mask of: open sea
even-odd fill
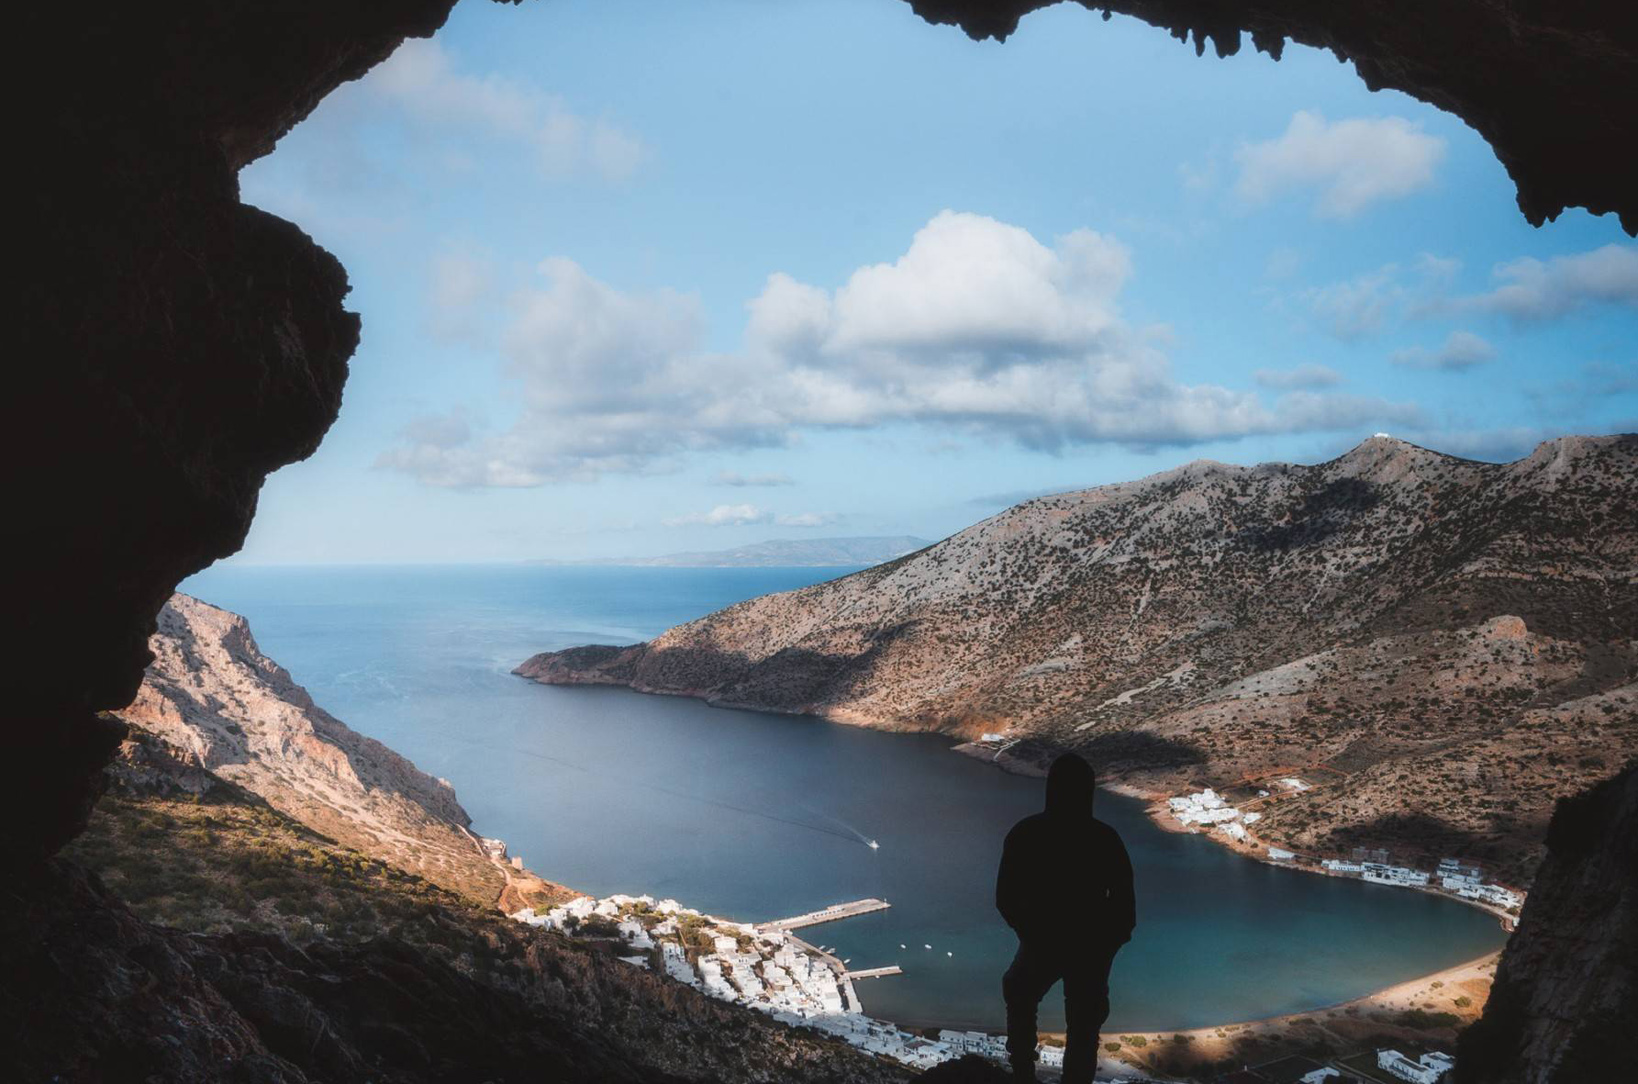
[[[645,893],[738,920],[770,920],[865,896],[886,898],[891,909],[802,932],[860,968],[899,963],[906,973],[856,984],[867,1012],[907,1024],[1003,1028],[1000,977],[1016,944],[992,907],[993,878],[1002,838],[1016,820],[1041,808],[1043,781],[1010,775],[950,750],[939,736],[884,734],[805,718],[715,709],[697,701],[607,688],[543,687],[508,673],[531,653],[589,643],[632,643],[736,601],[841,575],[841,569],[694,569],[530,566],[263,568],[228,565],[193,576],[181,590],[248,617],[257,643],[334,715],[451,782],[481,835],[500,837],[539,874],[595,895]],[[1122,832],[1136,869],[1139,926],[1114,966],[1110,1031],[1175,1029],[1251,1019],[1330,1005],[1482,955],[1506,939],[1494,917],[1426,894],[1278,869],[1240,857],[1197,836],[1161,832],[1134,801],[1100,792],[1099,815]],[[1042,1027],[1062,1028],[1061,1000],[1055,991],[1043,1006]],[[1064,906],[1064,937],[1076,936],[1076,909]]]

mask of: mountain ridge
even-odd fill
[[[178,592],[163,606],[149,647],[154,656],[135,699],[119,716],[134,729],[113,769],[131,782],[155,781],[161,788],[206,792],[218,777],[246,790],[289,817],[328,838],[420,876],[483,905],[514,910],[536,900],[570,896],[569,891],[505,861],[505,844],[474,835],[470,818],[447,781],[430,776],[391,748],[354,730],[316,704],[286,670],[260,651],[245,618]]]
[[[891,729],[932,730],[970,741],[989,731],[1027,740],[1008,756],[1026,770],[1066,747],[1092,753],[1113,782],[1156,797],[1290,765],[1335,771],[1304,801],[1278,803],[1259,826],[1263,840],[1314,854],[1387,843],[1407,855],[1444,847],[1483,860],[1521,884],[1533,866],[1553,798],[1610,763],[1606,746],[1634,749],[1638,667],[1638,435],[1560,438],[1507,465],[1465,460],[1380,435],[1323,464],[1237,466],[1200,460],[1143,479],[1027,500],[926,549],[824,584],[744,602],[672,629],[646,644],[540,653],[514,671],[545,683],[606,683]]]

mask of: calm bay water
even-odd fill
[[[714,709],[696,701],[612,689],[539,686],[508,673],[531,653],[591,642],[631,643],[743,598],[818,582],[840,569],[654,569],[485,566],[421,568],[217,568],[193,577],[182,590],[249,617],[257,642],[336,716],[453,783],[478,832],[501,838],[537,872],[592,894],[647,893],[740,920],[767,920],[871,895],[890,900],[891,910],[806,931],[858,967],[900,963],[906,974],[858,984],[867,1011],[903,1022],[1002,1027],[999,978],[1016,944],[992,908],[993,875],[1001,840],[1015,820],[1040,808],[1043,784],[950,752],[944,738],[879,733],[802,718]],[[1099,814],[1123,833],[1136,867],[1140,927],[1114,967],[1110,1030],[1169,1029],[1249,1019],[1336,1003],[1482,954],[1505,939],[1494,919],[1473,909],[1422,894],[1278,869],[1238,857],[1198,836],[1163,833],[1130,800],[1100,793]],[[1043,1007],[1043,1026],[1062,1027],[1061,1004],[1054,994]],[[1074,936],[1075,910],[1064,907],[1065,937]]]

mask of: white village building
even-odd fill
[[[1414,1084],[1434,1084],[1446,1075],[1453,1066],[1455,1062],[1449,1055],[1439,1052],[1425,1054],[1415,1061],[1394,1049],[1380,1049],[1377,1055],[1378,1067],[1395,1076]]]

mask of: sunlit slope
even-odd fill
[[[1335,848],[1351,841],[1395,841],[1523,862],[1553,797],[1613,768],[1638,747],[1634,636],[1638,626],[1638,436],[1548,441],[1522,461],[1499,465],[1463,460],[1379,436],[1322,465],[1194,463],[1144,480],[1030,500],[919,553],[833,582],[744,602],[629,648],[585,648],[533,657],[518,672],[548,683],[604,682],[890,728],[937,730],[968,738],[990,730],[1037,739],[1028,749],[1085,748],[1131,785],[1166,792],[1192,782],[1226,782],[1279,765],[1330,765],[1329,784],[1307,802],[1281,804],[1262,834],[1308,848]]]

